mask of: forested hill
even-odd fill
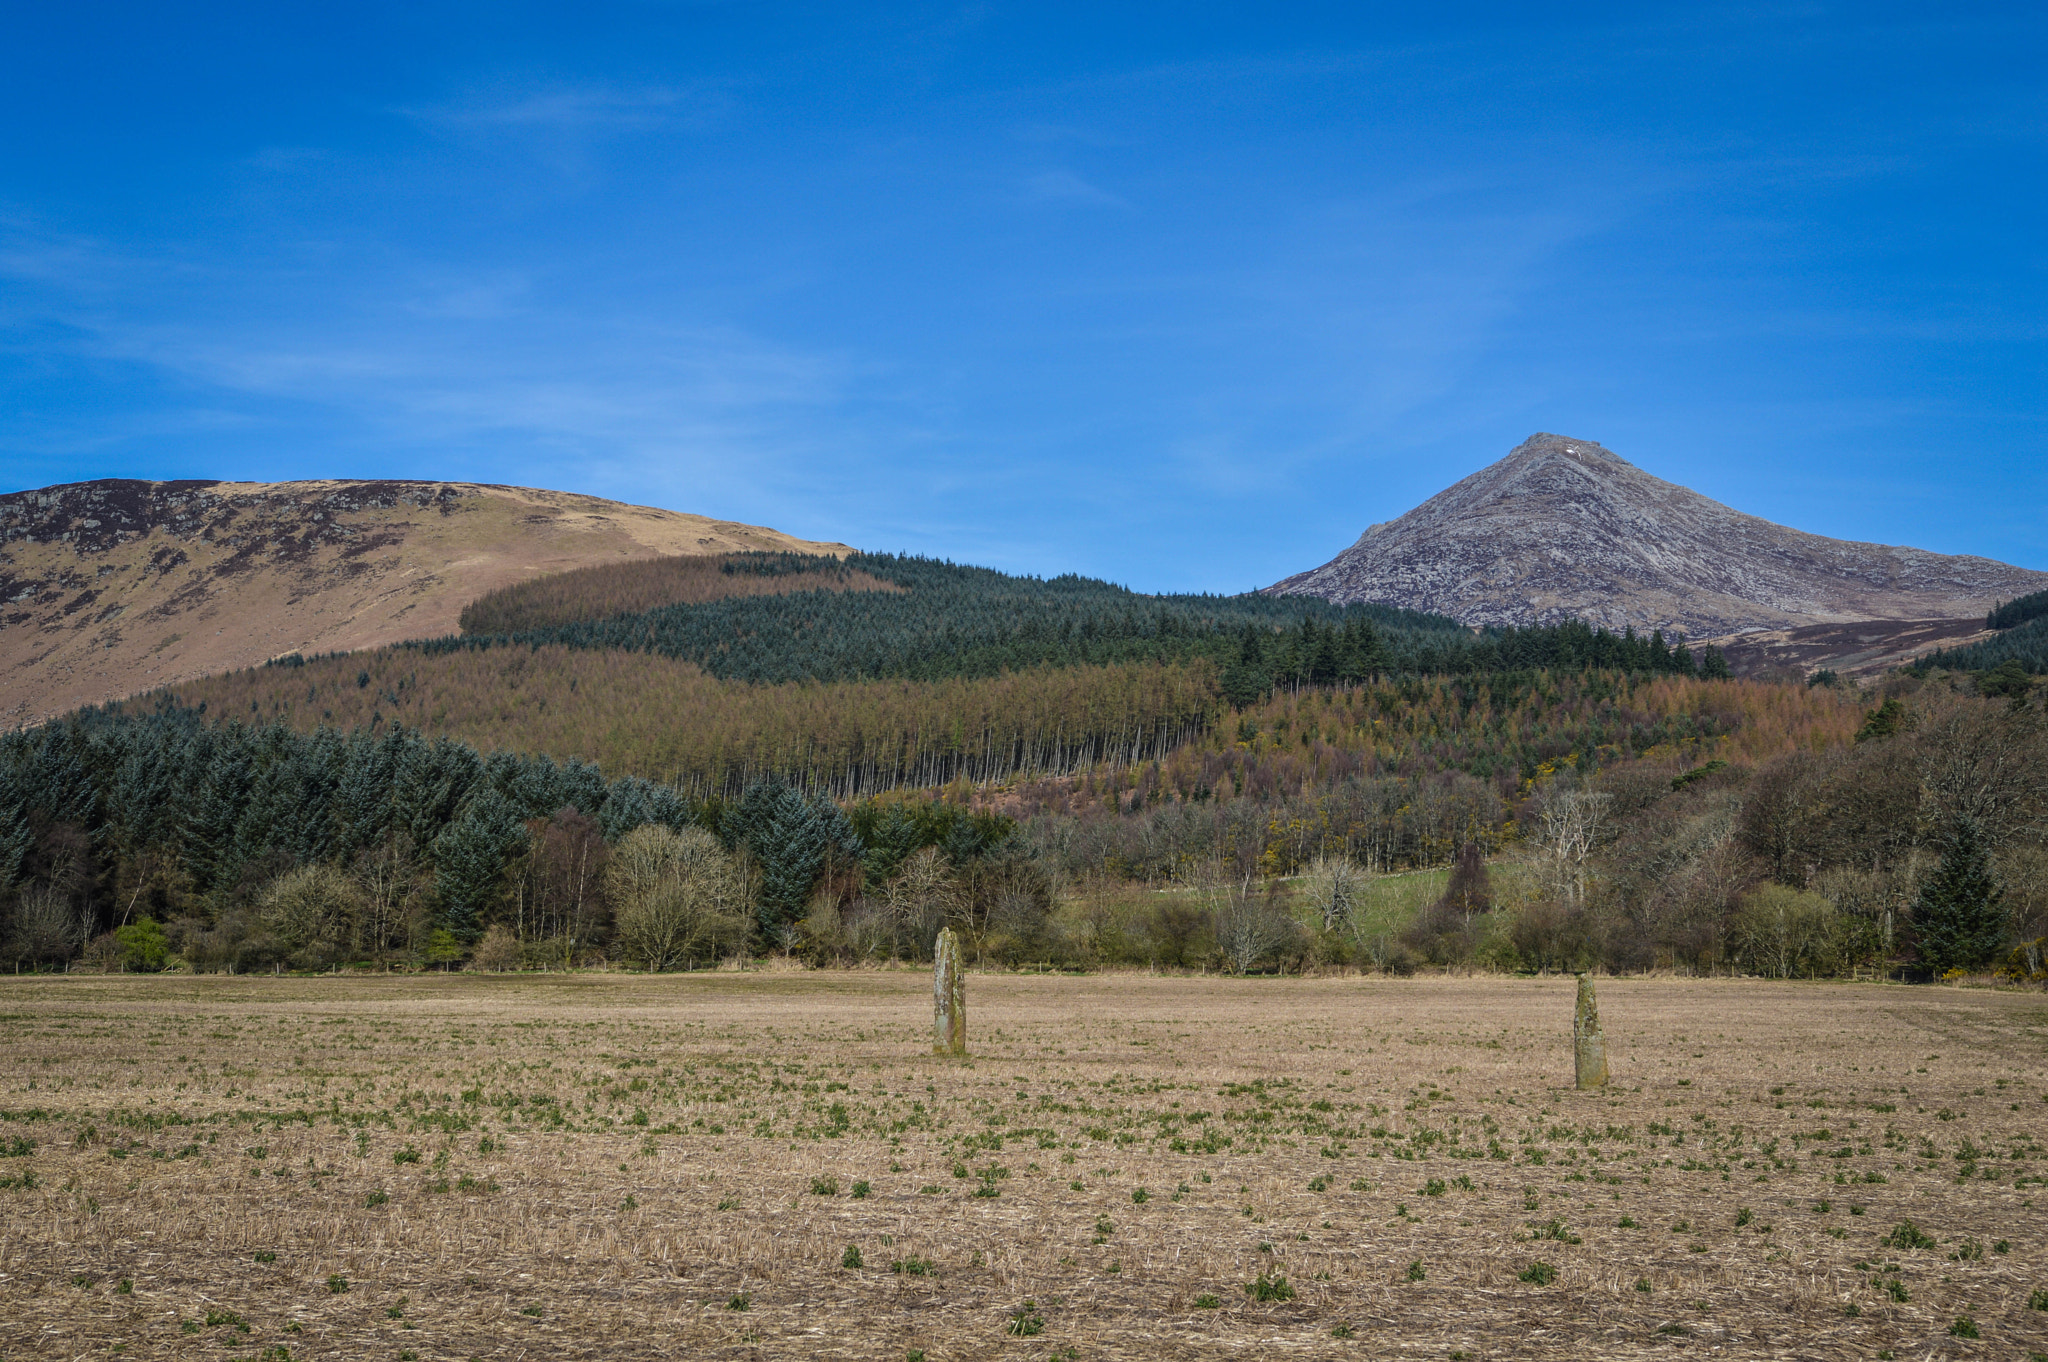
[[[756,683],[981,677],[1042,667],[1210,659],[1220,667],[1224,692],[1235,704],[1254,698],[1272,685],[1346,682],[1392,673],[1447,674],[1556,667],[1692,673],[1698,664],[1684,648],[1580,626],[1475,633],[1442,616],[1377,604],[1337,605],[1307,597],[1148,595],[1072,574],[1042,580],[918,557],[861,554],[841,560],[765,554],[733,556],[722,566],[725,573],[819,573],[822,588],[851,572],[898,587],[895,591],[826,590],[730,596],[517,630],[410,644],[427,652],[540,645],[647,652],[695,663],[719,678]],[[469,617],[487,620],[504,612],[479,607]]]
[[[1975,644],[1961,648],[1939,650],[1919,659],[1916,664],[1920,668],[1943,668],[1961,671],[1989,671],[2011,663],[2025,673],[2048,674],[2048,617],[2036,617]]]

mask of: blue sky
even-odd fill
[[[0,84],[0,484],[10,489],[97,477],[434,477],[559,487],[1028,572],[1086,571],[1146,589],[1243,590],[1325,561],[1356,537],[1544,429],[1601,441],[1644,468],[1760,515],[1823,533],[2048,564],[2048,10],[2037,5],[1519,6],[793,6],[744,4],[105,6],[10,6]]]

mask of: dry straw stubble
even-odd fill
[[[1603,984],[1613,1083],[1579,1094],[1562,1041],[1571,981],[976,977],[976,1055],[966,1062],[929,1056],[927,975],[905,972],[660,977],[9,980],[0,1088],[0,1347],[9,1356],[253,1356],[280,1346],[296,1357],[726,1356],[1115,1358],[1294,1352],[1306,1355],[1635,1356],[1706,1342],[1730,1355],[1874,1356],[1881,1350],[2015,1356],[2048,1349],[2042,1223],[2044,1074],[2038,997],[1947,990],[1656,980]]]

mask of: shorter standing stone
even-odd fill
[[[942,1055],[963,1055],[967,1054],[965,990],[958,936],[951,928],[945,928],[938,935],[935,947],[935,1036],[934,1053]]]
[[[1593,983],[1589,975],[1579,975],[1573,1030],[1576,1082],[1577,1089],[1586,1090],[1604,1087],[1608,1081],[1608,1065]]]

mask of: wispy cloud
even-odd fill
[[[1028,175],[1023,182],[1024,195],[1028,201],[1039,203],[1076,203],[1134,210],[1135,206],[1127,199],[1101,188],[1068,169],[1055,168]]]
[[[437,105],[400,109],[401,113],[428,125],[459,130],[598,131],[648,129],[676,122],[699,122],[723,109],[725,102],[713,86],[674,87],[556,86],[532,91],[478,93]]]
[[[379,448],[409,452],[429,476],[437,459],[501,479],[567,486],[703,509],[708,494],[728,510],[764,507],[781,495],[800,506],[830,500],[834,480],[804,471],[805,453],[822,453],[813,426],[848,402],[859,368],[849,357],[788,347],[730,325],[651,321],[644,316],[597,313],[535,296],[528,276],[505,270],[400,272],[378,281],[356,277],[327,299],[301,298],[282,316],[263,304],[277,266],[221,263],[203,269],[117,254],[85,239],[21,231],[0,235],[0,280],[12,281],[0,325],[21,334],[35,328],[35,351],[148,374],[184,395],[171,406],[102,423],[101,434],[115,443],[174,433],[304,427],[306,408],[327,412],[329,431],[357,431]],[[17,424],[12,443],[41,438],[55,448],[82,450],[78,433],[50,427],[38,438]]]

